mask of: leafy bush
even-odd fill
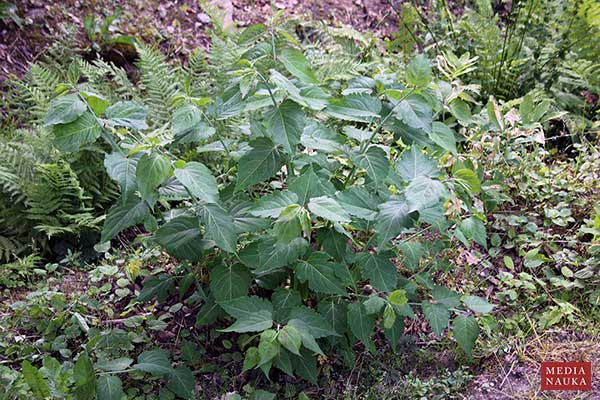
[[[231,78],[223,90],[216,80],[211,98],[190,96],[168,79],[156,86],[159,75],[149,75],[141,81],[153,103],[148,125],[146,108],[140,102],[120,101],[112,104],[99,93],[85,92],[67,83],[50,105],[44,122],[51,127],[55,146],[65,152],[78,152],[102,139],[112,149],[104,161],[108,175],[120,185],[121,197],[107,214],[100,241],[107,242],[125,229],[141,224],[152,233],[151,239],[175,257],[195,263],[210,276],[207,283],[198,282],[205,301],[198,314],[198,324],[212,323],[221,317],[234,322],[221,331],[247,334],[244,369],[260,368],[267,376],[272,367],[317,382],[317,357],[335,349],[351,365],[356,341],[372,352],[377,351],[372,340],[377,325],[394,348],[403,331],[405,317],[415,318],[415,309],[420,309],[436,335],[442,335],[452,318],[452,335],[469,355],[480,330],[472,312],[487,313],[494,307],[480,297],[463,295],[433,283],[432,274],[452,267],[442,256],[455,237],[467,244],[471,240],[486,247],[485,223],[473,200],[482,190],[483,171],[469,161],[456,158],[460,138],[451,128],[472,123],[469,107],[455,95],[461,89],[434,77],[429,61],[423,56],[416,56],[403,71],[375,65],[370,73],[341,79],[322,76],[305,57],[298,42],[285,30],[257,25],[229,38],[242,52],[221,70]],[[163,299],[176,288],[177,279],[160,273],[147,280],[139,300]],[[144,48],[140,66],[164,77],[170,73],[162,61]],[[170,125],[162,124],[169,115]]]
[[[489,0],[480,0],[466,3],[464,8],[451,12],[446,1],[435,1],[429,6],[419,6],[414,2],[405,2],[396,10],[401,22],[395,39],[387,45],[391,50],[402,49],[406,55],[412,47],[419,47],[450,69],[460,72],[464,79],[473,84],[479,85],[484,98],[491,96],[504,100],[516,99],[534,91],[537,97],[550,99],[560,110],[570,111],[568,128],[574,135],[593,125],[598,107],[597,95],[600,90],[598,78],[598,59],[600,32],[599,20],[600,6],[593,0],[544,1],[530,0],[516,0],[509,2],[496,2]]]

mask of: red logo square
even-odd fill
[[[592,386],[592,369],[591,362],[542,362],[541,367],[541,390],[591,390]]]

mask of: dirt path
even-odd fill
[[[543,399],[573,399],[600,400],[600,338],[583,338],[573,333],[547,331],[545,334],[524,340],[520,339],[515,339],[503,346],[504,355],[495,354],[482,361],[485,370],[472,382],[465,398],[474,400]],[[592,365],[592,391],[540,391],[540,366],[542,361],[590,361]]]

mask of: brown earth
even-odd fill
[[[22,29],[8,18],[0,22],[0,83],[12,74],[20,77],[27,71],[29,63],[38,59],[52,43],[59,41],[77,47],[84,53],[90,51],[91,43],[84,28],[84,18],[89,15],[95,16],[96,20],[102,22],[118,9],[122,9],[122,15],[113,25],[114,34],[131,35],[149,43],[158,43],[164,53],[185,55],[197,48],[208,48],[210,44],[208,33],[210,26],[210,18],[197,0],[132,0],[128,1],[108,0],[22,0],[17,3],[17,13],[22,20]],[[397,26],[397,17],[388,0],[278,0],[273,2],[273,8],[269,0],[216,0],[226,13],[228,19],[233,19],[238,26],[245,26],[266,20],[280,10],[287,16],[303,16],[337,25],[348,24],[361,31],[370,31],[382,37],[392,35]],[[395,4],[395,9],[401,5]]]
[[[506,345],[510,350],[503,356],[494,355],[483,361],[484,369],[471,384],[465,398],[476,400],[541,399],[577,399],[596,400],[600,399],[600,338],[585,337],[580,334],[562,331],[548,331],[541,335],[537,335],[520,343],[516,341]],[[592,363],[592,391],[540,391],[540,366],[542,361],[588,361]]]

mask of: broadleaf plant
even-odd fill
[[[485,245],[485,223],[475,215],[474,196],[480,191],[482,174],[470,163],[456,159],[460,140],[458,123],[464,122],[446,89],[449,84],[436,78],[426,57],[418,56],[404,68],[384,64],[363,75],[344,80],[322,77],[297,43],[275,29],[239,43],[247,49],[228,71],[230,78],[226,87],[217,86],[210,99],[199,99],[181,91],[171,109],[171,124],[156,126],[146,120],[146,108],[141,104],[121,101],[95,111],[87,99],[99,97],[73,87],[53,102],[44,122],[52,128],[57,148],[73,152],[103,140],[107,173],[121,188],[121,198],[107,213],[101,240],[107,242],[129,227],[144,224],[150,240],[175,258],[196,264],[209,278],[197,281],[204,301],[198,312],[197,324],[218,323],[220,331],[255,334],[246,343],[244,370],[259,369],[268,375],[272,368],[313,381],[317,379],[316,357],[337,351],[349,355],[357,341],[375,353],[374,335],[382,333],[395,349],[407,318],[417,318],[420,310],[438,337],[450,326],[460,347],[470,354],[479,331],[474,313],[490,312],[491,306],[469,296],[460,303],[460,294],[435,285],[432,276],[445,247],[452,246],[453,239]],[[164,274],[149,278],[139,300],[163,300],[175,291],[174,281]],[[172,372],[161,354],[160,364],[141,361],[134,368],[160,374],[165,367],[175,380],[188,377],[188,372]],[[106,377],[101,385],[111,386]]]

